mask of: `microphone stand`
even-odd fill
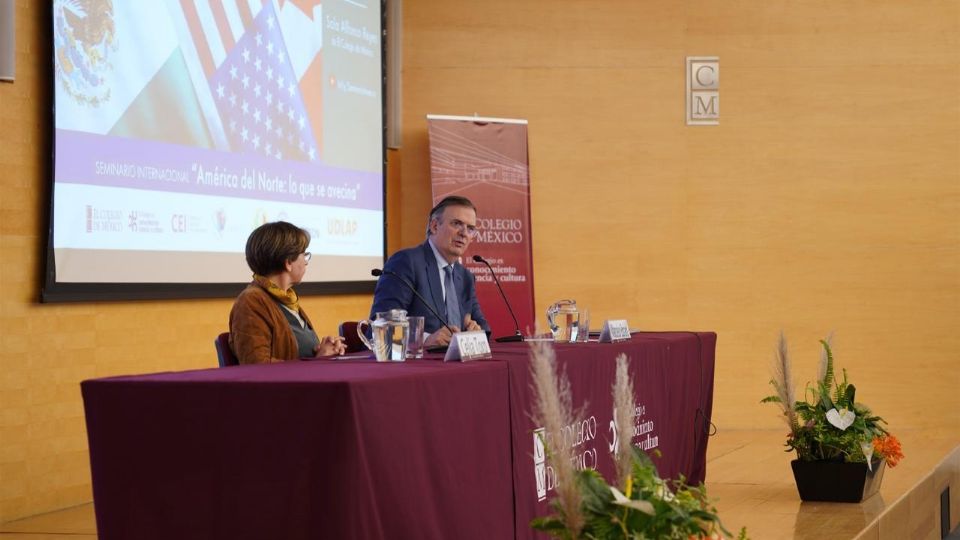
[[[504,343],[505,342],[521,342],[525,340],[519,328],[519,324],[510,304],[502,288],[497,276],[489,262],[479,255],[474,255],[472,260],[485,264],[490,271],[494,279],[498,290],[515,324],[515,334],[513,335],[500,337],[495,339],[496,342]]]
[[[442,317],[438,312],[416,289],[406,278],[390,270],[382,269],[371,269],[371,276],[379,277],[383,274],[389,275],[397,278],[412,292],[443,325],[448,330],[452,336],[454,333],[448,324],[445,317]]]

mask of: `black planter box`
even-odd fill
[[[886,461],[874,460],[872,464],[873,470],[869,470],[865,463],[850,463],[835,461],[807,461],[793,460],[791,464],[800,498],[805,501],[851,502],[856,503],[873,495],[880,488]]]

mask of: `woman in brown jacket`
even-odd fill
[[[317,357],[344,353],[343,338],[329,336],[319,339],[307,315],[299,305],[297,295],[292,287],[302,281],[311,256],[306,250],[311,240],[308,232],[287,222],[280,221],[265,224],[254,230],[247,240],[245,252],[247,263],[254,274],[252,283],[237,297],[229,316],[230,346],[241,364],[277,362],[307,357]]]

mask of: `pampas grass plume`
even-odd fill
[[[625,486],[627,478],[632,475],[633,454],[632,449],[632,442],[634,431],[635,397],[632,381],[629,376],[629,362],[625,354],[621,353],[616,359],[616,372],[612,393],[614,408],[614,417],[617,429],[616,465],[617,475],[617,485]]]
[[[570,385],[565,375],[557,373],[555,356],[551,343],[546,341],[530,341],[531,368],[535,398],[533,416],[535,421],[544,428],[560,448],[550,446],[544,441],[547,452],[547,459],[557,475],[556,500],[568,531],[576,539],[586,522],[581,509],[582,497],[576,477],[576,473],[573,463],[573,446],[563,447],[562,438],[563,428],[574,423]]]
[[[785,336],[781,330],[778,341],[776,353],[772,367],[772,377],[783,411],[784,419],[793,433],[799,429],[795,407],[796,402],[792,372],[792,368]]]

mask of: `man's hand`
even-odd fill
[[[465,317],[464,324],[465,322],[465,327],[466,331],[479,331],[483,330],[481,326],[476,322],[472,320],[472,316],[468,313]]]
[[[345,350],[345,346],[343,338],[340,336],[326,336],[321,339],[319,344],[315,346],[314,351],[315,357],[338,355],[344,354]]]
[[[451,340],[452,335],[446,326],[443,326],[428,336],[424,343],[424,347],[428,348],[448,346]],[[460,331],[459,327],[453,326],[449,327],[455,333]]]

